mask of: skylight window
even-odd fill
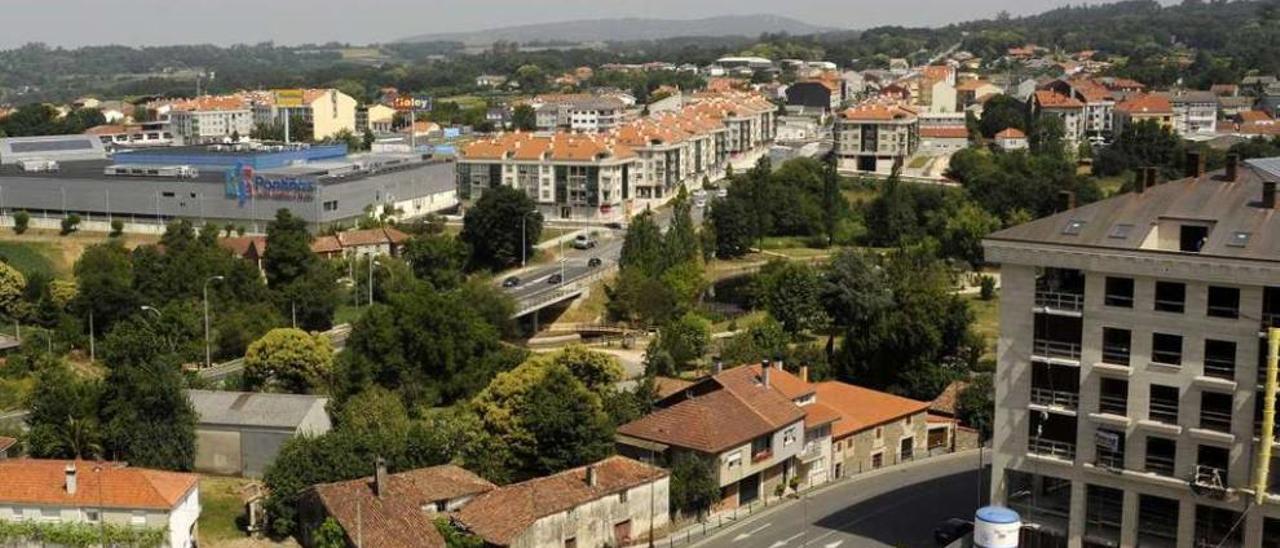
[[[1134,227],[1134,224],[1116,224],[1112,229],[1108,236],[1111,238],[1120,239],[1124,239],[1128,237]]]
[[[1070,220],[1062,231],[1062,233],[1066,235],[1077,235],[1081,233],[1086,222],[1082,220]]]
[[[1245,247],[1248,243],[1251,236],[1251,232],[1237,231],[1238,232],[1233,232],[1226,245],[1230,247]]]

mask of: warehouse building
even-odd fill
[[[348,154],[345,145],[269,144],[251,143],[157,148],[108,154],[97,137],[88,135],[0,139],[0,214],[26,210],[35,218],[61,218],[73,213],[90,222],[120,219],[128,223],[162,224],[180,218],[197,223],[237,224],[257,233],[283,207],[307,221],[314,230],[336,224],[352,224],[372,209],[380,210],[389,205],[400,211],[400,217],[413,217],[448,209],[457,205],[453,162],[410,153]]]
[[[273,461],[286,441],[296,435],[320,435],[330,430],[331,422],[325,408],[329,398],[306,395],[195,390],[188,390],[187,394],[199,417],[196,427],[196,448],[195,469],[200,472],[218,474],[260,477]]]

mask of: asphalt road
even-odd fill
[[[563,284],[569,284],[579,279],[590,275],[602,268],[606,268],[616,263],[619,259],[626,230],[615,230],[603,227],[594,228],[597,244],[594,248],[582,250],[572,248],[571,242],[566,242],[563,247],[564,267],[559,262],[529,269],[519,273],[520,286],[504,289],[515,301],[526,301],[544,293],[558,289],[561,285],[550,283],[550,277],[563,272]],[[670,222],[672,215],[671,207],[655,211],[655,218],[661,228],[665,229]],[[693,221],[696,226],[702,222],[703,209],[694,207],[692,213]],[[586,266],[590,258],[600,258],[601,265],[594,268]],[[506,279],[507,275],[497,276],[498,283]]]
[[[953,517],[971,519],[978,506],[979,493],[976,451],[919,461],[850,479],[786,506],[766,511],[695,545],[699,548],[789,548],[936,547],[932,533],[936,524]],[[990,472],[989,467],[982,473],[984,501],[986,482]]]

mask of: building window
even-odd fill
[[[874,432],[875,439],[880,440],[878,439],[882,439],[883,432],[881,427],[877,427]]]
[[[443,500],[435,502],[435,508],[436,512],[441,513],[447,511],[447,500]]]
[[[1095,463],[1099,466],[1111,469],[1124,469],[1125,433],[1122,431],[1100,428],[1095,432],[1095,444],[1096,452]]]
[[[796,433],[794,428],[784,431],[783,441],[784,447],[790,445],[796,441]]]
[[[336,211],[338,208],[338,200],[333,200],[331,201],[327,201],[323,202],[323,211]]]
[[[1223,489],[1228,485],[1228,479],[1229,449],[1223,447],[1200,445],[1197,452],[1196,484]]]
[[[1119,416],[1127,416],[1127,401],[1128,381],[1123,379],[1107,378],[1101,378],[1099,393],[1099,413],[1108,414]]]
[[[1183,252],[1199,253],[1207,238],[1209,230],[1207,226],[1187,225],[1182,225],[1180,228],[1179,250]]]
[[[1214,392],[1201,392],[1200,427],[1204,429],[1230,433],[1232,418],[1232,395]]]
[[[619,502],[624,503],[628,502],[629,498],[629,490],[624,490],[619,493]]]
[[[1176,500],[1144,494],[1139,497],[1137,540],[1138,545],[1150,545],[1155,546],[1175,543],[1177,539],[1177,533],[1179,518],[1180,503]]]
[[[1132,308],[1134,300],[1134,280],[1130,278],[1106,277],[1106,283],[1105,304],[1108,306],[1128,308]]]
[[[1150,420],[1171,424],[1178,424],[1179,398],[1179,391],[1177,387],[1151,384],[1150,389],[1149,416]]]
[[[1171,439],[1156,437],[1147,437],[1145,471],[1165,476],[1173,476],[1175,468],[1176,456],[1176,441]]]
[[[732,468],[740,465],[742,460],[741,451],[736,451],[728,455],[726,459],[726,463],[727,467]]]
[[[1197,505],[1195,519],[1195,538],[1199,546],[1228,547],[1238,547],[1243,545],[1243,530],[1242,515],[1237,512],[1221,508],[1201,505]]]
[[[1102,358],[1105,363],[1115,365],[1130,366],[1131,331],[1126,329],[1112,328],[1107,328],[1103,327],[1103,337]]]
[[[1165,365],[1180,366],[1182,363],[1182,337],[1178,335],[1159,333],[1153,333],[1152,338],[1152,342],[1151,360],[1156,363]]]
[[[564,548],[576,548],[576,537],[572,537],[565,539],[564,544]]]
[[[1185,299],[1186,287],[1184,283],[1170,282],[1156,282],[1155,287],[1155,295],[1154,310],[1165,312],[1182,313],[1185,309]]]
[[[1236,343],[1229,341],[1206,339],[1205,344],[1203,362],[1204,375],[1206,376],[1230,380],[1234,379],[1235,373]]]
[[[1124,492],[1119,489],[1087,484],[1086,489],[1085,528],[1087,536],[1112,540],[1118,547],[1121,534]]]
[[[144,512],[139,511],[135,511],[131,516],[130,521],[130,525],[137,527],[141,527],[146,525],[146,516]]]
[[[1234,319],[1239,317],[1239,311],[1240,293],[1238,288],[1210,286],[1208,289],[1208,294],[1207,315],[1212,317],[1229,318]]]

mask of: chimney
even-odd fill
[[[1263,190],[1261,206],[1265,209],[1275,209],[1276,205],[1276,182],[1272,181],[1265,181],[1263,184]]]
[[[802,365],[799,369],[800,378],[803,383],[808,383],[809,377],[809,367],[806,365]]]
[[[1237,182],[1239,162],[1239,155],[1233,153],[1226,156],[1225,179],[1228,182]]]
[[[1074,191],[1062,190],[1058,192],[1059,202],[1062,207],[1062,211],[1073,210],[1076,206],[1076,200]]]
[[[385,459],[381,457],[377,457],[375,463],[374,489],[375,495],[379,498],[383,497],[388,487],[388,477]]]
[[[596,468],[596,464],[589,464],[586,468],[586,482],[589,487],[596,487],[598,484],[598,477]]]
[[[75,463],[68,463],[65,468],[65,488],[68,495],[72,495],[76,494],[77,488],[77,469]]]
[[[1185,155],[1184,177],[1195,178],[1203,176],[1205,171],[1205,156],[1198,151],[1194,150],[1188,150]]]
[[[771,365],[770,360],[766,359],[762,361],[761,370],[761,382],[764,387],[768,387],[771,385],[770,380],[770,375]]]

